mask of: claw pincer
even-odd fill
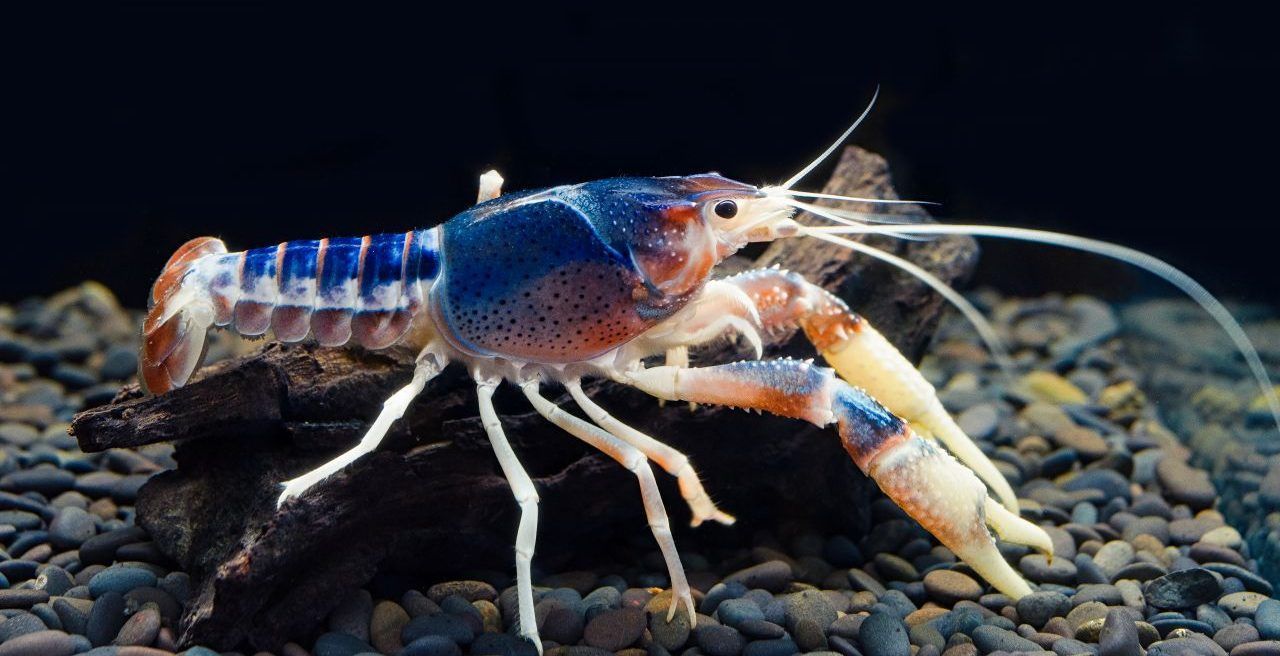
[[[917,435],[910,426],[868,395],[837,377],[833,370],[796,360],[742,362],[694,369],[656,367],[632,373],[629,378],[638,388],[664,399],[718,404],[764,411],[809,422],[820,427],[835,424],[843,446],[858,467],[873,479],[890,498],[998,589],[1016,599],[1031,592],[1028,585],[1001,556],[988,532],[987,522],[997,523],[997,531],[1009,538],[1001,524],[1009,526],[1009,533],[1032,540],[1029,544],[1051,552],[1052,546],[1041,530],[1009,512],[990,517],[989,508],[1005,509],[988,501],[984,486],[972,472],[933,444]]]

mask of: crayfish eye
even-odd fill
[[[724,219],[731,219],[736,216],[738,209],[736,202],[732,200],[721,200],[714,205],[714,213],[718,216]]]

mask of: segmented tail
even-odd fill
[[[194,263],[205,257],[227,254],[226,246],[221,240],[211,237],[200,237],[186,242],[170,258],[152,287],[149,303],[149,311],[143,325],[139,375],[143,388],[157,394],[184,385],[203,357],[206,331],[212,320],[211,304],[199,298],[185,281]]]
[[[351,238],[296,241],[230,254],[221,240],[210,237],[195,238],[178,249],[167,263],[152,289],[150,310],[144,322],[140,358],[140,378],[145,389],[156,394],[183,386],[201,361],[209,325],[232,326],[240,335],[257,336],[272,330],[280,341],[299,341],[311,334],[324,346],[337,346],[354,339],[367,349],[385,348],[402,338],[424,300],[422,281],[435,279],[440,269],[438,236],[435,229]]]

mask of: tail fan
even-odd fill
[[[143,324],[139,374],[142,387],[150,393],[158,394],[183,386],[203,359],[206,331],[214,319],[214,309],[207,296],[194,286],[189,279],[193,264],[203,256],[227,253],[226,245],[220,240],[212,237],[200,237],[187,242],[171,256],[152,288],[148,314]]]

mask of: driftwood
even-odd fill
[[[278,483],[309,469],[355,442],[389,393],[409,381],[413,353],[397,347],[380,352],[270,344],[255,354],[208,367],[190,385],[159,397],[144,397],[132,387],[113,403],[77,416],[71,429],[86,452],[176,440],[178,469],[155,476],[140,490],[136,516],[160,548],[191,574],[194,591],[181,625],[181,641],[229,649],[247,643],[261,650],[312,634],[344,593],[374,578],[419,586],[482,569],[510,572],[517,510],[475,415],[472,386],[461,371],[451,370],[434,381],[376,451],[277,512]],[[821,528],[865,532],[874,487],[850,462],[831,433],[796,422],[714,408],[660,407],[652,398],[617,385],[596,382],[587,391],[619,417],[689,453],[713,497],[741,521],[733,528],[701,528],[699,534],[744,543],[752,528],[800,520]],[[537,484],[542,501],[536,566],[546,572],[571,564],[616,562],[619,544],[648,538],[634,476],[541,420],[508,389],[497,398],[509,436]],[[775,243],[754,261],[741,260],[730,267],[776,264],[801,272],[843,296],[909,354],[919,354],[938,319],[941,301],[917,280],[814,239]],[[966,237],[885,245],[953,283],[968,275],[976,260],[976,246]],[[858,196],[894,197],[884,160],[872,153],[849,147],[825,191]],[[689,516],[669,476],[659,473],[673,525],[685,525]],[[813,354],[802,339],[775,338],[769,353]],[[698,354],[702,363],[745,356],[731,343]]]

